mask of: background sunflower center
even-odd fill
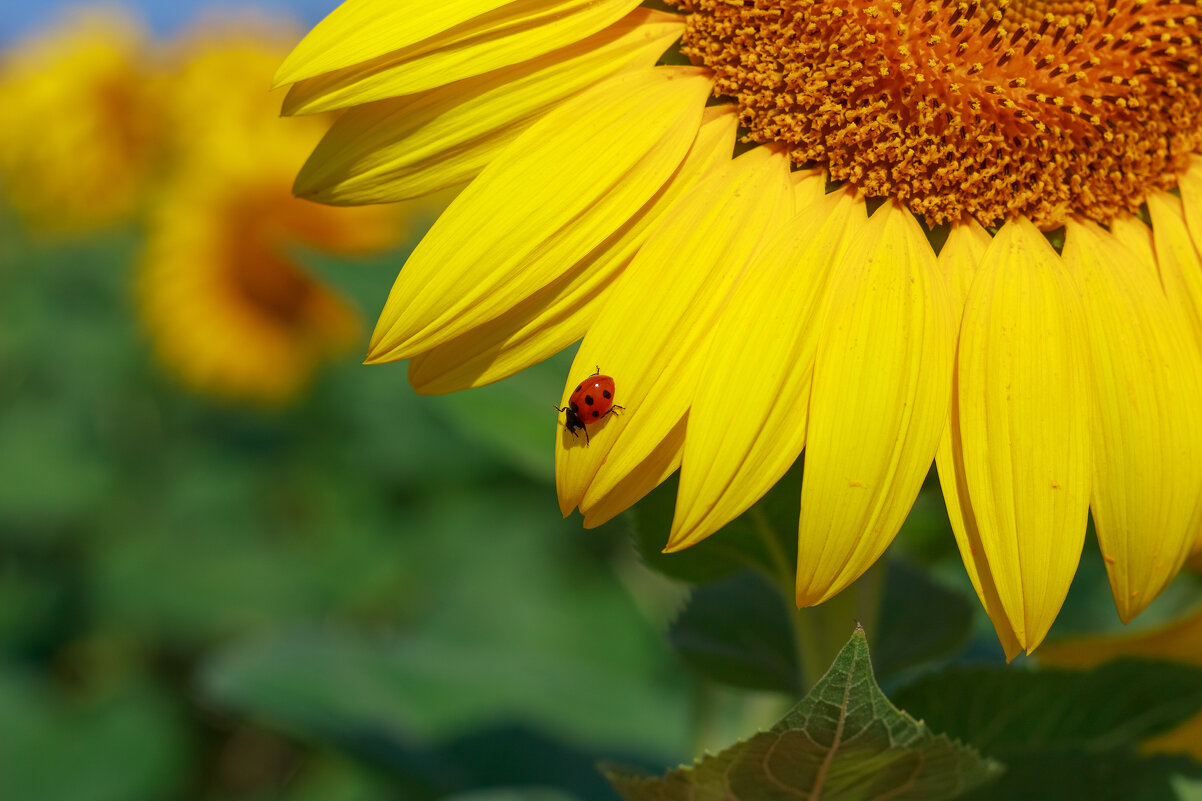
[[[1021,214],[1048,228],[1077,213],[1105,223],[1122,211],[1134,211],[1150,188],[1172,186],[1188,155],[1202,147],[1202,30],[1194,3],[1117,0],[1104,7],[1085,2],[929,2],[873,0],[837,4],[818,0],[762,0],[738,5],[720,0],[673,0],[690,15],[683,50],[693,61],[715,70],[717,94],[735,98],[751,141],[788,143],[794,163],[822,163],[834,179],[853,182],[869,196],[895,197],[932,223],[973,215],[986,225]]]

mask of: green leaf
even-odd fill
[[[203,693],[217,702],[315,743],[330,744],[373,759],[394,746],[403,747],[413,740],[441,739],[492,724],[514,721],[569,736],[577,742],[596,745],[619,744],[632,751],[651,750],[683,740],[686,692],[679,682],[652,684],[639,668],[575,653],[428,637],[370,637],[332,630],[301,631],[238,647],[210,663],[201,676]]]
[[[900,560],[889,560],[885,581],[884,598],[873,636],[873,655],[877,675],[890,677],[903,670],[947,656],[959,650],[969,640],[977,602],[932,580],[928,574]]]
[[[513,788],[477,790],[446,797],[445,801],[575,801],[575,797],[555,789],[534,787]]]
[[[706,678],[737,687],[783,691],[795,696],[801,692],[799,664],[791,616],[799,615],[804,626],[806,617],[822,614],[824,610],[795,610],[772,583],[756,572],[747,572],[729,579],[697,587],[669,631],[669,639],[685,663]],[[887,563],[884,593],[879,622],[871,637],[877,676],[890,676],[913,666],[952,654],[965,643],[971,630],[974,607],[967,598],[934,582],[923,573],[899,561]]]
[[[827,673],[804,699],[768,732],[761,732],[713,756],[704,757],[692,767],[682,767],[659,778],[642,778],[611,769],[607,776],[628,801],[666,801],[704,799],[718,801],[772,801],[805,797],[809,801],[870,801],[887,798],[891,801],[936,801],[953,798],[999,774],[1000,766],[942,734],[936,735],[927,726],[894,707],[875,684],[863,629],[858,627]]]
[[[1049,747],[1107,750],[1136,744],[1152,735],[1168,730],[1196,714],[1202,707],[1202,669],[1175,663],[1126,660],[1109,663],[1087,672],[1058,669],[1026,670],[996,666],[978,666],[953,669],[925,676],[894,694],[899,705],[933,726],[988,752],[1002,754],[1012,750],[1030,750]]]
[[[962,801],[1014,801],[1024,799],[1053,799],[1057,801],[1193,801],[1191,789],[1202,776],[1202,767],[1183,756],[1154,755],[1141,756],[1129,750],[1094,752],[1053,748],[1027,752],[1006,761],[1007,771],[998,781],[970,792]]]
[[[668,639],[686,664],[706,677],[728,685],[752,689],[783,690],[797,696],[801,690],[800,675],[788,610],[780,593],[758,574],[749,572],[695,590],[688,603],[669,629]]]
[[[140,801],[173,797],[186,766],[186,746],[181,722],[172,706],[157,692],[146,686],[132,686],[80,700],[60,698],[40,683],[4,671],[0,679],[0,798],[45,801]]]

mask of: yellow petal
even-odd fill
[[[648,457],[612,489],[583,511],[583,527],[587,529],[596,528],[632,506],[679,468],[687,421],[682,419],[656,447]]]
[[[1159,278],[1151,228],[1136,216],[1127,214],[1115,218],[1110,224],[1111,234],[1133,255],[1137,258],[1139,267],[1153,276],[1159,283]]]
[[[1202,396],[1202,361],[1182,320],[1173,314],[1155,276],[1140,268],[1138,258],[1096,225],[1069,221],[1063,256],[1066,266],[1080,276],[1089,335],[1094,396],[1092,514],[1121,620],[1129,621],[1163,590],[1180,569],[1194,541],[1202,515],[1202,420],[1197,413],[1197,399]]]
[[[649,68],[684,28],[683,17],[639,8],[614,25],[577,44],[518,65],[410,97],[385,100],[349,110],[334,123],[301,170],[293,190],[299,195],[328,204],[357,204],[395,202],[465,183],[479,173],[500,151],[552,105],[619,72]]]
[[[615,378],[618,401],[627,411],[595,428],[590,447],[562,431],[556,453],[557,485],[564,514],[579,504],[585,512],[633,472],[674,428],[688,410],[699,365],[728,292],[767,231],[776,229],[793,207],[786,156],[757,147],[729,163],[728,167],[698,186],[660,219],[648,240],[630,264],[577,353],[561,406],[581,376],[591,373],[595,364]]]
[[[1022,650],[1002,606],[992,574],[984,553],[964,478],[961,441],[959,435],[958,398],[954,371],[948,424],[942,435],[936,457],[939,478],[951,524],[961,557],[974,588],[995,628],[1008,660],[1013,658]],[[953,226],[938,259],[954,300],[957,335],[965,301],[992,239],[984,228],[970,218]]]
[[[864,203],[857,203],[850,191],[836,191],[816,204],[807,204],[764,249],[731,296],[716,329],[701,375],[711,378],[700,382],[691,408],[676,508],[668,550],[677,550],[700,541],[746,510],[785,474],[804,447],[812,369],[830,267],[849,247],[849,232],[861,230],[865,218]]]
[[[1197,342],[1202,346],[1202,261],[1187,228],[1181,200],[1166,192],[1158,191],[1149,194],[1146,200],[1151,216],[1156,259],[1163,287],[1171,305],[1189,320]]]
[[[692,68],[656,68],[616,77],[560,105],[519,137],[454,200],[418,245],[398,277],[373,335],[369,360],[375,362],[406,358],[445,342],[500,315],[552,283],[627,223],[676,171],[696,135],[711,84],[703,72]]]
[[[823,169],[814,168],[794,171],[791,175],[794,184],[795,208],[803,209],[812,204],[821,201],[826,195],[827,176]]]
[[[516,0],[501,7],[493,13],[475,16],[461,25],[407,47],[395,47],[383,55],[297,81],[290,90],[284,104],[284,114],[315,113],[425,91],[517,64],[583,40],[619,20],[639,4],[638,0]],[[349,42],[329,40],[330,52],[340,55],[360,37],[356,36]],[[332,63],[332,59],[317,58],[317,63]],[[366,27],[380,28],[379,20]],[[443,4],[424,4],[435,9]]]
[[[1186,170],[1179,177],[1179,188],[1183,205],[1184,216],[1196,249],[1202,251],[1202,155],[1194,153],[1189,158]]]
[[[973,218],[969,217],[951,227],[948,238],[939,254],[938,260],[954,302],[956,328],[958,328],[963,312],[963,308],[976,275],[984,256],[992,242],[992,236]]]
[[[1025,219],[1007,223],[993,240],[970,291],[961,324],[956,379],[958,433],[965,483],[984,554],[1018,645],[1030,651],[1041,642],[1061,606],[1076,569],[1085,533],[1092,465],[1089,447],[1090,396],[1085,324],[1077,282],[1041,233]]]
[[[561,279],[523,301],[495,319],[416,356],[410,361],[409,380],[417,391],[428,395],[450,392],[499,380],[537,363],[581,339],[597,316],[609,291],[660,216],[698,183],[728,163],[734,146],[737,122],[732,106],[711,106],[685,161],[650,203],[626,226],[566,272]]]
[[[1150,630],[1132,634],[1084,636],[1049,641],[1040,652],[1040,663],[1076,669],[1086,669],[1123,657],[1137,657],[1149,659],[1174,661],[1202,666],[1202,609],[1197,609],[1188,615]]]
[[[801,499],[796,598],[800,607],[820,603],[852,583],[883,553],[907,515],[930,468],[947,418],[955,342],[953,301],[925,234],[909,212],[891,201],[882,206],[855,237],[856,245],[837,263],[816,353]]]
[[[1141,751],[1148,753],[1188,754],[1196,761],[1202,761],[1202,715],[1196,715],[1180,725],[1168,731],[1144,741],[1141,746]]]
[[[437,4],[421,0],[345,0],[303,39],[278,69],[274,82],[275,87],[366,61],[422,42],[509,4],[513,0],[443,0]]]

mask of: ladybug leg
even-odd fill
[[[601,417],[603,418],[612,414],[618,417],[617,412],[619,410],[625,410],[625,407],[614,405]]]
[[[596,367],[596,371],[589,377],[600,375],[600,368],[598,364]]]

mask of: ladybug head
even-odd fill
[[[577,438],[579,436],[578,431],[585,430],[586,441],[588,438],[588,433],[584,423],[579,415],[575,404],[571,404],[562,408],[556,407],[556,411],[565,412],[564,427]]]

